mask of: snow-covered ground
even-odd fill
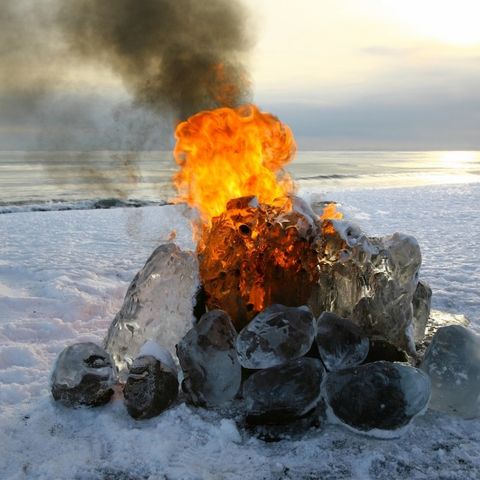
[[[398,440],[377,440],[355,435],[339,427],[331,426],[307,433],[304,438],[267,444],[245,434],[232,421],[214,413],[179,405],[154,419],[138,423],[129,417],[119,397],[103,408],[71,410],[55,405],[49,394],[49,375],[56,355],[68,344],[89,340],[101,343],[111,320],[121,304],[128,284],[155,247],[169,238],[172,230],[176,230],[176,241],[183,247],[192,247],[190,231],[181,205],[128,209],[17,213],[0,216],[0,479],[40,478],[45,479],[236,479],[397,479],[480,479],[480,420],[465,420],[429,411],[425,416],[417,419],[407,434]],[[333,191],[323,197],[338,201],[348,217],[355,220],[370,234],[386,234],[401,231],[415,235],[421,244],[424,260],[422,275],[432,286],[434,308],[454,313],[466,313],[476,331],[480,327],[480,184],[409,188]],[[305,192],[306,196],[317,197],[319,193]]]

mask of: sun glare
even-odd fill
[[[439,152],[439,159],[442,164],[446,167],[451,168],[460,168],[464,167],[468,164],[476,160],[477,153],[473,151],[448,151],[444,152]]]
[[[420,35],[446,43],[466,46],[480,43],[480,30],[479,26],[480,10],[480,0],[382,0],[388,9],[402,24],[406,25]]]

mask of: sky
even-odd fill
[[[246,31],[249,39],[249,52],[246,58],[255,104],[277,115],[292,128],[300,149],[321,150],[459,150],[480,149],[480,95],[478,87],[480,83],[480,1],[474,0],[243,0],[248,12]],[[18,0],[28,18],[19,34],[19,49],[26,37],[35,46],[35,33],[44,45],[48,43],[48,52],[31,50],[23,56],[15,56],[13,65],[17,75],[13,91],[9,78],[12,62],[12,44],[0,51],[0,149],[72,149],[135,148],[140,130],[153,132],[155,139],[141,145],[145,148],[168,148],[172,144],[170,121],[131,106],[131,95],[120,78],[111,69],[86,62],[56,62],[56,52],[61,46],[54,34],[45,42],[45,31],[38,27],[38,16],[27,0]],[[31,91],[46,78],[55,84],[55,94],[38,99]],[[51,0],[39,0],[39,4],[47,5]]]

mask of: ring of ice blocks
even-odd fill
[[[384,438],[399,436],[427,407],[472,418],[480,415],[480,337],[463,325],[446,326],[430,311],[431,291],[427,284],[417,279],[421,258],[419,246],[413,238],[399,234],[383,238],[368,238],[358,228],[344,221],[335,221],[335,232],[321,238],[317,244],[320,253],[318,285],[306,305],[284,305],[277,303],[267,306],[239,329],[227,311],[211,309],[202,314],[199,268],[196,254],[171,244],[158,247],[131,283],[122,306],[109,328],[104,348],[88,343],[68,347],[59,355],[52,377],[52,393],[55,399],[69,407],[98,406],[108,402],[116,385],[122,386],[126,411],[137,420],[152,418],[183,400],[196,408],[213,408],[242,420],[245,429],[266,440],[274,440],[334,422],[357,432]]]

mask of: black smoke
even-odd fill
[[[222,106],[236,106],[248,97],[248,75],[243,62],[251,43],[251,37],[246,30],[246,14],[242,5],[237,0],[77,0],[63,3],[56,18],[72,53],[80,59],[91,60],[108,65],[123,81],[138,103],[158,111],[171,109],[182,119],[200,110]]]
[[[0,149],[59,150],[127,150],[126,155],[114,154],[122,168],[128,170],[129,183],[139,179],[136,151],[171,147],[171,130],[175,123],[200,110],[223,106],[234,106],[250,100],[247,61],[253,38],[247,13],[240,0],[2,0],[0,7]],[[95,178],[107,190],[117,195],[118,178],[106,176],[89,155],[78,154],[78,163],[71,170],[71,177]],[[104,79],[111,75],[131,97],[127,101],[122,93],[109,92]],[[102,80],[95,84],[96,73]]]

